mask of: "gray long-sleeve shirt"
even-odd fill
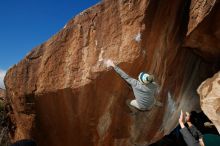
[[[180,132],[183,136],[184,141],[186,142],[188,146],[200,146],[199,141],[200,138],[201,140],[202,136],[202,135],[200,131],[193,125],[191,127],[190,126],[188,130],[186,127],[185,127],[181,129],[180,128]]]
[[[135,97],[137,102],[141,109],[146,110],[151,108],[155,102],[155,97],[158,87],[158,85],[157,84],[153,82],[154,83],[149,83],[145,85],[143,84],[139,81],[133,78],[132,78],[128,75],[122,70],[119,67],[115,66],[114,69],[126,82],[130,84],[133,90],[134,94]]]

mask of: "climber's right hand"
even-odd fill
[[[116,66],[112,60],[108,59],[105,63],[107,67],[115,67]]]

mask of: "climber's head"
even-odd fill
[[[138,77],[139,81],[143,84],[145,84],[152,83],[154,80],[154,76],[152,75],[146,74],[148,73],[141,72]]]

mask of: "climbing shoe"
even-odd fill
[[[130,109],[130,113],[131,115],[135,115],[138,111],[138,109],[134,107],[130,104],[131,100],[127,99],[129,100],[126,100],[126,104],[129,108]]]

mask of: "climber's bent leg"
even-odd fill
[[[139,105],[136,100],[132,100],[130,103],[130,105],[134,107],[140,111],[147,111],[151,110],[153,106],[152,104],[152,107],[148,108],[144,108]]]
[[[136,100],[132,100],[130,103],[130,105],[131,105],[136,108],[140,110],[141,110],[141,109]]]
[[[131,110],[132,111],[136,110],[135,111],[135,112],[142,111],[146,111],[149,109],[141,108],[140,106],[137,102],[136,100],[127,100],[126,102],[128,106]]]

